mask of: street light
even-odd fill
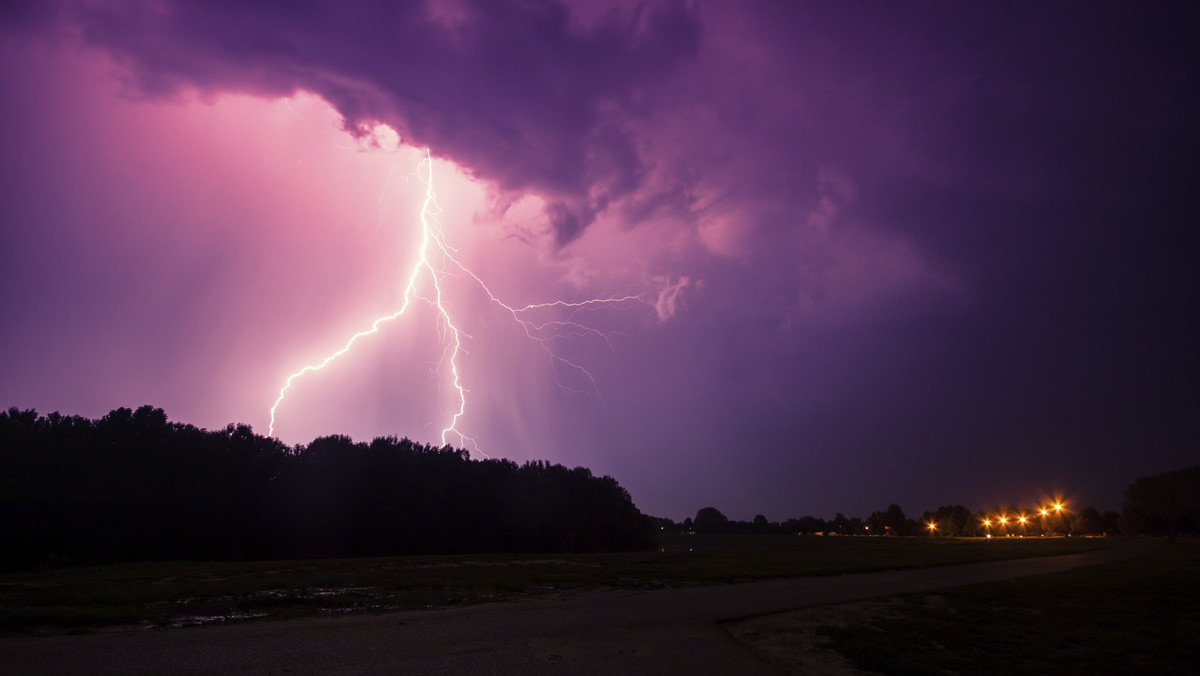
[[[1048,509],[1046,507],[1042,507],[1039,511],[1041,518],[1038,526],[1039,530],[1039,536],[1044,537],[1048,531],[1047,524]]]
[[[1063,510],[1065,506],[1060,501],[1056,501],[1053,506],[1056,515],[1060,521],[1060,528],[1062,533],[1068,536],[1070,535],[1068,526],[1066,522]]]

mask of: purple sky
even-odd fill
[[[681,519],[710,504],[733,518],[863,515],[897,501],[911,516],[943,504],[1030,506],[1045,495],[1114,510],[1130,480],[1200,461],[1200,332],[1197,325],[1197,53],[1200,21],[1193,3],[1054,3],[540,2],[134,2],[7,2],[0,11],[0,105],[3,329],[0,333],[0,405],[97,417],[118,406],[162,406],[171,419],[210,428],[241,421],[266,434],[272,405],[289,375],[343,347],[349,337],[399,309],[420,250],[424,147],[430,149],[440,222],[453,255],[507,305],[637,296],[626,303],[526,312],[524,327],[439,253],[443,302],[463,341],[456,365],[467,405],[448,441],[494,457],[547,460],[615,476],[647,513]],[[458,405],[446,356],[452,332],[431,305],[419,301],[323,369],[297,378],[278,408],[274,434],[290,444],[337,432],[362,440],[388,434],[436,444]],[[435,293],[427,275],[417,281],[422,298]]]

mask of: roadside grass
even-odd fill
[[[818,633],[829,637],[834,648],[863,670],[887,674],[1188,674],[1200,671],[1200,542],[1193,539],[1165,545],[1146,557],[1050,575],[974,585],[941,592],[899,596],[869,621],[844,627],[820,626]]]
[[[660,558],[644,564],[649,571],[663,576],[678,575],[681,582],[721,583],[794,576],[832,575],[856,572],[925,567],[1075,553],[1107,547],[1112,542],[1104,538],[1022,538],[830,537],[775,535],[694,535],[663,538],[662,554],[675,554],[674,558]]]
[[[978,539],[664,535],[659,551],[584,555],[471,555],[239,562],[158,562],[82,568],[69,568],[0,575],[0,633],[69,633],[101,630],[176,627],[241,620],[406,610],[525,598],[542,594],[614,588],[651,588],[717,584],[770,578],[836,574],[1073,553],[1107,546],[1105,539],[1011,539],[986,541]]]

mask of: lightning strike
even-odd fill
[[[494,294],[484,281],[456,257],[457,250],[448,243],[440,218],[441,212],[434,189],[432,156],[428,147],[415,172],[426,189],[419,216],[420,234],[416,259],[407,275],[401,306],[394,313],[379,317],[366,329],[352,335],[340,349],[330,354],[318,363],[306,366],[288,376],[271,408],[268,435],[273,437],[277,412],[296,380],[309,373],[323,369],[350,351],[360,339],[378,333],[382,326],[403,316],[415,299],[434,308],[439,336],[445,344],[438,366],[448,371],[449,388],[456,402],[441,433],[441,441],[444,446],[454,437],[462,444],[469,444],[478,451],[478,444],[458,427],[467,410],[467,393],[460,370],[460,357],[466,353],[463,340],[471,337],[459,328],[443,295],[442,278],[453,276],[455,271],[470,278],[494,305],[504,311],[523,331],[525,336],[540,346],[554,365],[554,377],[559,388],[566,392],[593,394],[603,402],[595,378],[585,367],[555,351],[551,343],[554,339],[578,336],[593,336],[601,339],[611,348],[611,334],[577,320],[576,313],[593,307],[634,303],[653,305],[643,294],[575,301],[560,300],[515,307],[506,303]],[[559,378],[559,367],[574,371],[590,385],[589,391],[568,387]],[[539,321],[529,318],[530,314],[549,309],[568,310],[567,318]],[[418,290],[422,280],[429,280],[429,292],[425,295]],[[391,181],[392,175],[390,171],[386,180]],[[684,277],[680,284],[688,284]]]

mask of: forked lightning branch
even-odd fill
[[[598,394],[594,378],[587,369],[557,352],[551,343],[553,338],[569,333],[591,335],[607,340],[607,334],[597,328],[571,319],[535,321],[528,318],[533,311],[554,308],[574,310],[597,306],[636,303],[650,304],[644,295],[598,298],[576,302],[554,301],[515,307],[500,300],[484,281],[455,256],[455,249],[448,244],[434,187],[433,163],[430,151],[426,149],[416,173],[424,187],[424,197],[418,219],[420,227],[415,261],[406,275],[402,303],[394,313],[378,317],[365,329],[350,336],[341,348],[331,353],[318,363],[307,365],[288,376],[270,410],[269,435],[274,436],[277,414],[288,393],[306,374],[326,368],[353,349],[361,339],[380,332],[385,325],[404,316],[414,301],[426,302],[435,311],[438,332],[444,343],[439,370],[445,372],[452,402],[450,410],[443,412],[445,422],[440,436],[442,445],[452,442],[476,446],[474,440],[460,429],[461,420],[467,412],[468,400],[460,358],[464,352],[464,340],[468,338],[462,331],[444,295],[441,279],[449,273],[466,275],[485,293],[491,303],[503,310],[524,332],[529,339],[539,345],[555,366],[555,375],[563,368],[576,372],[589,384],[592,392]],[[559,381],[560,388],[570,389]]]

